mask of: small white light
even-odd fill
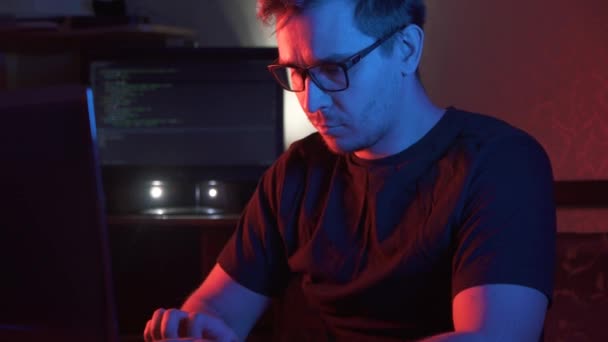
[[[150,188],[150,196],[155,199],[161,198],[163,194],[163,190],[161,187],[157,186],[154,186]]]
[[[209,197],[214,198],[216,197],[218,193],[217,189],[213,188],[210,188],[208,192]]]
[[[151,185],[154,186],[162,186],[163,184],[163,182],[159,180],[155,180],[151,182]]]

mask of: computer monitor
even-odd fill
[[[80,86],[62,86],[42,89],[0,91],[0,112],[2,116],[0,139],[0,154],[2,158],[0,185],[2,192],[2,214],[0,236],[0,266],[2,273],[0,284],[0,341],[117,341],[118,336],[111,282],[108,241],[103,204],[99,163],[94,142],[94,126],[89,118],[85,88]]]
[[[161,212],[171,208],[201,205],[212,207],[214,202],[219,204],[222,194],[233,193],[215,208],[237,211],[242,205],[251,190],[251,186],[284,150],[283,141],[283,91],[268,72],[266,66],[276,58],[277,53],[275,48],[164,48],[111,51],[95,51],[88,54],[87,60],[97,122],[101,157],[108,196],[115,200],[109,201],[109,212],[140,212],[152,209]],[[210,198],[207,193],[216,194],[216,198]]]

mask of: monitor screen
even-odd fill
[[[168,49],[140,56],[133,55],[95,60],[90,63],[90,80],[94,95],[94,108],[96,113],[102,165],[177,166],[269,166],[283,150],[282,105],[282,91],[266,70],[266,65],[272,62],[272,50],[265,54],[243,50],[193,49]]]

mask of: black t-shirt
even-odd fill
[[[495,118],[449,108],[437,124],[416,143],[398,154],[378,160],[362,160],[351,154],[336,154],[329,151],[319,135],[315,133],[293,144],[264,175],[240,219],[236,231],[219,256],[218,263],[235,281],[260,294],[274,296],[282,292],[292,275],[302,276],[302,289],[311,305],[317,309],[331,332],[340,339],[380,338],[413,339],[453,330],[451,305],[453,297],[464,289],[478,285],[498,283],[517,284],[537,289],[552,299],[556,226],[552,169],[545,151],[530,135]]]

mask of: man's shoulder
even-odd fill
[[[270,172],[276,175],[280,178],[290,178],[304,175],[310,168],[329,167],[340,157],[331,151],[323,141],[322,137],[317,132],[293,142],[285,152],[283,152],[271,167]]]
[[[502,119],[492,115],[488,114],[457,109],[452,109],[459,118],[461,125],[463,135],[474,137],[480,140],[491,140],[496,137],[514,134],[520,134],[525,133],[521,128],[516,127]]]
[[[294,204],[298,201],[305,188],[311,186],[311,183],[318,182],[328,176],[332,168],[339,156],[331,152],[325,144],[317,132],[292,143],[289,147],[273,164],[265,173],[261,180],[260,187],[268,194],[276,194],[275,201],[282,203],[280,206],[281,216],[290,214],[292,210],[284,208],[292,208]],[[312,173],[316,176],[311,177]]]
[[[550,159],[543,145],[534,137],[526,131],[498,118],[488,115],[463,111],[459,111],[461,132],[458,139],[459,151],[465,152],[462,155],[469,164],[472,172],[491,172],[508,177],[515,177],[516,170],[536,168],[550,169]],[[504,172],[509,171],[508,176]]]
[[[329,150],[319,133],[314,133],[293,142],[280,158],[289,163],[302,163],[308,165],[313,165],[317,163],[326,163],[331,160],[335,159],[337,155]]]
[[[540,145],[534,137],[523,129],[515,126],[502,119],[491,115],[457,109],[452,109],[460,122],[460,132],[459,137],[462,142],[470,146],[476,146],[475,150],[479,152],[497,144],[507,144],[517,142],[521,143],[523,141],[535,145]]]

